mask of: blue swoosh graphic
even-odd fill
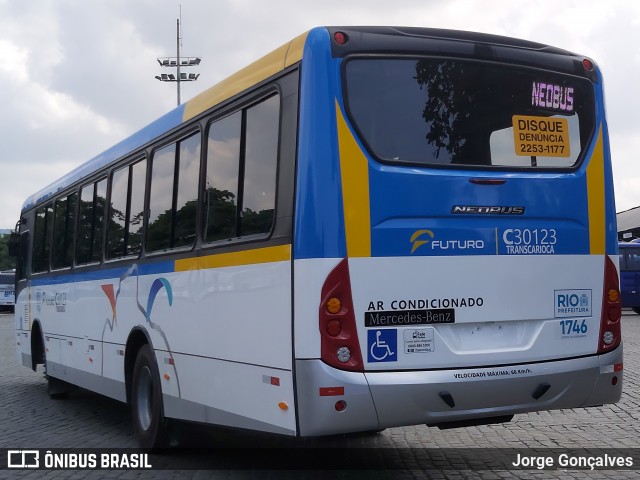
[[[149,294],[147,306],[145,314],[147,321],[150,322],[152,309],[156,296],[163,286],[167,292],[169,306],[170,305],[171,307],[173,298],[171,285],[167,279],[163,278],[156,278],[151,287]]]

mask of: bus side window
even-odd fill
[[[27,279],[27,274],[29,267],[29,230],[20,234],[20,256],[19,267],[17,270],[16,274],[19,280]]]
[[[276,179],[278,160],[279,111],[280,103],[279,96],[272,96],[266,100],[248,109],[246,115],[246,139],[241,219],[241,236],[270,233],[275,216]]]
[[[32,272],[36,273],[48,271],[49,267],[50,248],[53,219],[53,206],[50,204],[36,209],[35,215],[34,236],[34,241],[32,261]]]
[[[15,232],[10,234],[8,245],[8,255],[16,258],[16,271],[15,276],[16,280],[22,280],[26,278],[28,267],[28,262],[29,258],[28,253],[29,243],[28,245],[29,237],[29,230],[18,233]]]
[[[90,184],[82,188],[80,196],[78,229],[76,253],[76,264],[84,264],[92,262],[99,262],[102,258],[102,244],[104,228],[104,220],[106,205],[106,199],[107,179],[102,179],[101,181]]]
[[[172,207],[172,193],[174,189],[174,182],[176,158],[176,144],[171,144],[157,151],[153,156],[151,164],[151,175],[149,209],[149,215],[145,246],[147,251],[153,251],[167,249],[171,247]]]
[[[212,124],[209,131],[207,154],[206,176],[204,241],[211,242],[236,237],[237,217],[238,185],[242,112],[237,112]]]
[[[200,134],[195,134],[159,150],[154,154],[151,166],[151,172],[149,218],[145,246],[147,251],[153,251],[193,245],[195,241],[197,210],[197,197],[200,163]]]
[[[105,226],[105,222],[107,207],[107,180],[106,178],[96,183],[94,206],[94,219],[92,227],[93,229],[93,235],[92,237],[93,243],[91,255],[91,260],[96,261],[101,261],[103,254],[103,237]]]
[[[55,203],[54,214],[54,223],[52,249],[52,268],[57,269],[71,267],[73,262],[73,239],[75,235],[75,218],[76,212],[77,194],[74,193],[65,197],[57,199]]]
[[[200,170],[201,135],[197,133],[179,142],[179,162],[174,212],[173,247],[191,246],[195,243],[196,235],[197,204],[198,196],[198,186]]]
[[[129,211],[127,219],[127,230],[126,255],[136,255],[140,253],[142,244],[142,234],[144,215],[144,197],[146,181],[146,159],[133,164],[131,167],[131,179],[129,191]]]
[[[280,107],[280,96],[274,95],[256,104],[213,123],[209,131],[206,179],[204,241],[210,242],[259,234],[267,234],[271,231],[275,217],[276,181],[278,158]]]
[[[107,258],[116,258],[128,255],[134,255],[140,253],[142,232],[144,207],[144,191],[146,179],[146,159],[119,169],[113,172],[110,201],[110,208],[107,233]]]

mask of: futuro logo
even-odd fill
[[[424,245],[429,242],[429,239],[423,240],[423,235],[428,235],[432,239],[435,237],[434,233],[430,230],[416,230],[409,239],[412,244],[411,255],[420,247]]]

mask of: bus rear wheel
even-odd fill
[[[161,385],[155,357],[149,345],[143,345],[138,352],[133,370],[131,396],[131,409],[134,431],[136,437],[141,448],[149,451],[169,446],[166,421],[163,414]]]

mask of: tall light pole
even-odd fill
[[[189,73],[181,73],[181,67],[187,67],[200,65],[201,57],[180,57],[180,19],[177,19],[176,53],[177,51],[176,57],[165,57],[157,58],[157,60],[162,67],[176,67],[176,74],[163,74],[155,76],[156,79],[165,82],[177,82],[177,105],[181,105],[181,96],[180,83],[186,81],[194,81],[198,79],[199,74]]]

